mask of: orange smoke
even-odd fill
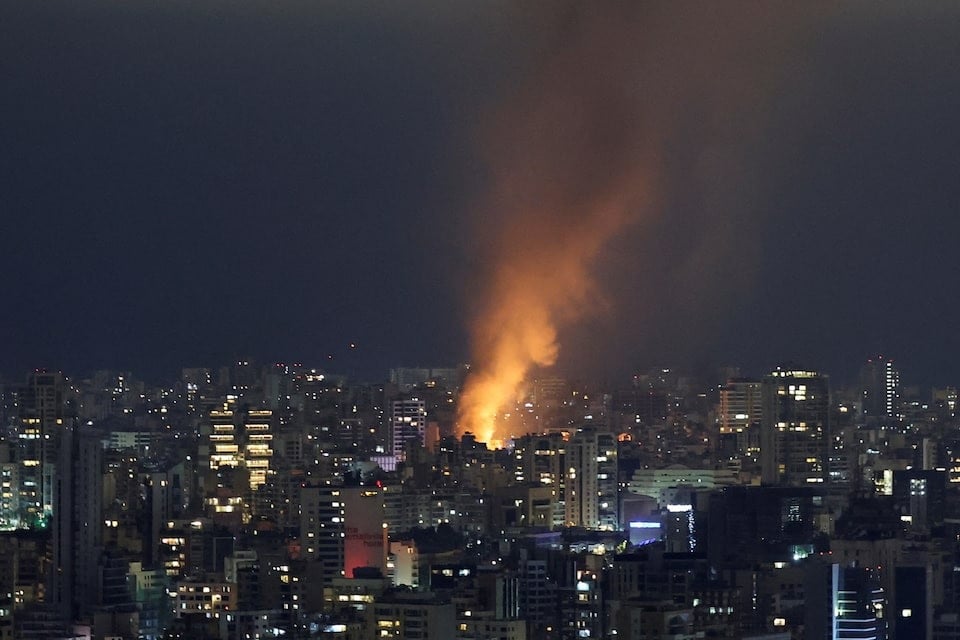
[[[784,87],[792,86],[804,38],[818,33],[803,10],[786,11],[761,4],[696,6],[671,3],[560,3],[547,12],[519,7],[508,15],[520,25],[517,39],[531,58],[511,59],[513,74],[502,83],[509,95],[484,114],[478,136],[487,181],[471,238],[478,257],[470,290],[472,369],[460,398],[458,428],[485,441],[504,441],[511,436],[500,418],[511,409],[532,370],[557,363],[565,330],[585,314],[606,310],[599,267],[605,247],[616,241],[618,270],[604,260],[604,271],[625,276],[660,262],[645,259],[646,253],[670,256],[657,275],[673,278],[662,298],[671,299],[671,289],[683,291],[692,300],[724,290],[718,275],[751,258],[739,235],[749,225],[742,210],[760,212],[743,191],[749,191],[763,167],[769,108]],[[644,227],[642,238],[627,227],[646,220],[653,209],[673,213]],[[621,284],[618,297],[632,301],[643,294]],[[578,344],[572,351],[603,354],[589,345]]]
[[[605,243],[639,213],[638,193],[645,184],[635,138],[636,88],[625,70],[633,50],[607,37],[617,26],[616,16],[562,16],[560,37],[545,49],[543,59],[520,82],[522,89],[498,106],[481,132],[482,146],[492,183],[480,212],[484,227],[478,231],[483,268],[477,274],[479,282],[472,292],[474,312],[470,327],[473,367],[460,398],[458,422],[459,433],[472,432],[482,442],[501,442],[510,437],[498,419],[515,404],[530,370],[555,364],[560,353],[560,330],[583,315],[604,307],[591,271]]]
[[[575,319],[585,312],[595,286],[590,276],[590,264],[605,242],[627,219],[625,208],[619,204],[599,206],[578,225],[560,231],[548,228],[516,229],[512,248],[495,267],[483,308],[472,327],[473,347],[477,365],[460,397],[459,422],[461,431],[471,431],[483,442],[503,441],[510,435],[498,431],[498,416],[517,401],[522,387],[531,368],[555,365],[559,351],[558,332],[562,325]]]

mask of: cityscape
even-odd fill
[[[413,638],[479,640],[541,638],[952,638],[960,629],[960,517],[960,437],[957,387],[922,389],[902,380],[894,360],[880,356],[866,360],[855,383],[838,388],[824,372],[781,366],[754,378],[730,368],[705,381],[665,368],[640,373],[610,389],[551,376],[533,378],[514,405],[497,415],[498,433],[511,435],[499,449],[458,428],[458,404],[469,367],[393,368],[383,382],[372,384],[304,365],[240,361],[218,368],[186,368],[171,386],[142,381],[129,372],[97,371],[83,378],[39,370],[4,386],[0,447],[0,638]]]
[[[836,3],[450,0],[7,0],[0,7],[0,640],[294,640],[960,640],[960,298],[955,291],[960,267],[960,4],[935,0]]]

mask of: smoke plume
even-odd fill
[[[522,66],[509,97],[498,102],[480,129],[479,141],[490,184],[477,216],[483,228],[476,230],[481,257],[470,325],[473,366],[460,399],[458,431],[474,433],[481,441],[503,441],[515,434],[503,433],[497,418],[514,403],[531,371],[557,363],[563,332],[590,314],[610,308],[598,277],[600,260],[612,240],[662,223],[654,213],[671,202],[660,190],[684,191],[684,173],[689,171],[689,185],[706,194],[728,191],[751,166],[740,157],[761,135],[780,51],[788,46],[786,34],[800,34],[802,22],[786,12],[772,17],[756,4],[731,13],[700,5],[698,9],[665,10],[657,6],[621,7],[598,3],[558,10],[551,20],[532,19],[531,61]],[[697,248],[697,273],[706,273],[727,254],[730,242],[711,242],[705,233],[689,242]],[[701,228],[725,231],[722,217],[704,222]],[[632,272],[642,269],[644,256],[631,254]],[[699,148],[724,162],[704,163]],[[700,210],[711,216],[714,203],[706,202]],[[627,246],[649,248],[650,238]],[[751,148],[748,156],[755,161],[761,155]],[[665,168],[672,174],[661,179],[658,174]],[[697,175],[705,165],[712,175]]]
[[[514,401],[532,368],[554,365],[560,349],[559,332],[563,327],[604,304],[591,267],[609,238],[641,215],[644,191],[648,183],[636,130],[630,127],[639,108],[639,95],[624,70],[632,64],[621,44],[604,37],[615,26],[600,16],[570,13],[562,17],[556,40],[546,45],[545,62],[534,66],[513,99],[499,109],[481,135],[484,156],[491,169],[492,189],[480,215],[487,229],[484,265],[471,331],[474,369],[460,399],[459,430],[472,432],[484,441],[501,440],[509,434],[497,433],[497,416]]]

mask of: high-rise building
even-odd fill
[[[526,435],[517,439],[514,451],[514,481],[518,483],[529,483],[550,488],[553,513],[548,524],[551,528],[556,527],[563,527],[566,520],[565,501],[565,493],[567,469],[566,460],[567,444],[560,432],[538,435]]]
[[[542,634],[549,625],[557,604],[557,584],[551,577],[546,560],[527,558],[522,555],[518,566],[519,590],[519,617],[527,621],[531,633],[527,635]]]
[[[345,577],[353,577],[356,570],[362,568],[370,568],[378,570],[383,574],[386,570],[387,542],[387,528],[385,522],[383,491],[379,486],[360,486],[358,487],[343,487],[342,492],[345,506],[343,522],[344,566]]]
[[[63,377],[59,372],[51,373],[38,371],[29,375],[19,395],[18,416],[16,427],[18,446],[17,458],[20,466],[20,494],[24,512],[22,517],[31,523],[49,519],[53,510],[54,486],[61,436],[66,421],[65,384]]]
[[[374,569],[385,575],[388,549],[382,488],[375,486],[345,486],[330,484],[303,487],[301,494],[301,549],[304,559],[320,566],[316,573],[326,581],[342,577],[353,578],[355,570],[362,568]]]
[[[199,494],[205,503],[208,515],[216,517],[222,523],[241,520],[250,514],[242,506],[250,503],[248,475],[242,467],[243,457],[237,431],[237,412],[233,411],[234,404],[227,402],[218,405],[209,411],[206,419],[201,422],[197,461],[199,472],[197,476]]]
[[[760,444],[762,479],[765,484],[785,484],[798,486],[827,482],[830,436],[830,398],[828,377],[813,371],[779,368],[763,379],[763,395],[764,405]]]
[[[759,433],[763,418],[763,398],[761,381],[741,378],[729,380],[720,390],[720,402],[718,414],[719,435],[722,443],[729,443],[728,450],[741,456],[759,449]]]
[[[273,412],[269,410],[251,410],[246,413],[244,424],[244,439],[243,462],[249,473],[250,490],[255,491],[264,484],[270,471],[271,460],[273,455],[272,442],[273,438],[271,426]]]
[[[565,525],[595,529],[616,530],[619,526],[619,492],[616,436],[610,433],[587,427],[578,430],[566,445],[565,468]]]
[[[513,480],[517,483],[533,483],[537,485],[557,486],[562,484],[565,449],[562,433],[551,433],[540,435],[528,434],[515,439],[514,456],[515,463]]]
[[[665,506],[662,516],[663,539],[666,551],[672,553],[695,553],[703,550],[706,544],[705,523],[710,493],[705,490],[700,490],[689,487],[681,487],[673,492],[672,498]]]
[[[0,531],[9,531],[17,529],[20,525],[20,481],[19,466],[13,462],[0,462]]]
[[[52,532],[53,560],[51,570],[50,601],[55,604],[65,620],[75,620],[79,614],[90,615],[99,597],[99,564],[103,533],[102,504],[103,484],[101,435],[88,426],[76,427],[71,421],[63,426],[60,435],[60,454],[55,477],[56,481],[53,491]]]
[[[886,595],[880,584],[878,569],[851,565],[809,563],[806,568],[807,577],[805,587],[807,599],[805,614],[806,637],[821,640],[884,640],[888,637],[885,610],[888,604]]]
[[[620,506],[621,494],[619,456],[619,443],[615,434],[608,432],[599,432],[597,446],[598,452],[597,464],[598,468],[597,482],[598,500],[598,526],[601,530],[614,531],[620,530]]]
[[[206,447],[201,453],[202,462],[206,462],[210,470],[216,470],[222,467],[236,467],[240,465],[240,451],[234,421],[234,411],[224,408],[217,410],[212,410],[209,414],[209,421],[202,426],[202,441],[201,448]]]
[[[320,568],[319,573],[325,581],[344,576],[344,536],[343,521],[346,509],[342,486],[323,484],[305,487],[301,490],[300,513],[300,540],[302,557],[309,562],[316,563]]]
[[[902,567],[899,562],[892,567],[893,583],[890,611],[890,637],[926,640],[933,638],[933,615],[936,608],[936,585],[938,581],[935,576],[943,569],[924,559],[915,563],[907,560]]]
[[[390,421],[391,451],[397,460],[404,460],[407,447],[411,445],[424,446],[427,417],[425,401],[417,397],[411,397],[407,399],[394,400],[391,407]]]
[[[149,464],[138,475],[138,487],[142,503],[139,523],[144,547],[144,557],[149,559],[155,566],[160,560],[161,536],[171,520],[181,517],[186,509],[189,501],[189,493],[185,491],[187,483],[185,466],[182,461],[174,465]]]
[[[598,471],[597,464],[598,450],[596,433],[592,430],[579,430],[571,439],[567,446],[566,463],[566,481],[565,526],[595,529],[598,524],[598,493],[597,482]]]
[[[862,406],[865,417],[869,420],[876,420],[887,421],[897,418],[899,411],[900,385],[899,372],[895,367],[893,361],[882,356],[878,356],[868,360],[860,370],[860,388],[862,399]]]

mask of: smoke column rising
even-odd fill
[[[530,372],[557,363],[561,342],[588,315],[629,307],[632,327],[649,312],[649,294],[638,304],[638,291],[657,291],[662,305],[681,292],[690,300],[715,299],[728,281],[749,282],[756,254],[739,241],[744,228],[757,229],[761,219],[756,194],[764,165],[785,154],[768,144],[770,124],[791,111],[780,97],[786,89],[795,94],[814,77],[805,48],[831,13],[824,6],[811,11],[762,4],[712,5],[574,3],[554,6],[553,15],[518,16],[529,59],[519,63],[515,88],[488,113],[477,135],[489,182],[476,217],[477,283],[470,289],[472,368],[460,400],[458,430],[473,432],[480,440],[500,442],[515,434],[503,433],[496,418],[515,403]],[[592,335],[571,344],[578,353],[602,353],[605,336]],[[646,268],[658,265],[662,281],[651,288]],[[623,269],[610,271],[609,246]],[[617,307],[606,302],[604,290],[616,290]],[[685,318],[702,312],[690,308]]]
[[[555,364],[560,350],[559,333],[562,328],[605,304],[590,270],[609,238],[641,216],[644,187],[648,182],[632,123],[639,108],[638,95],[624,71],[632,62],[615,40],[606,37],[616,26],[603,16],[571,14],[563,16],[556,41],[546,44],[545,64],[535,65],[520,90],[494,113],[491,124],[480,133],[484,157],[491,169],[492,189],[479,214],[487,230],[481,277],[471,325],[473,368],[460,400],[459,431],[470,431],[483,441],[502,441],[512,434],[498,433],[496,417],[515,401],[531,369]]]

